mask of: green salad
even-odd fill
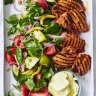
[[[60,44],[61,44],[64,37],[64,34],[61,33],[67,30],[63,28],[56,23],[56,16],[52,15],[51,10],[52,6],[57,3],[56,2],[55,0],[37,0],[35,3],[35,0],[32,0],[30,3],[30,0],[25,0],[24,5],[23,3],[24,8],[25,9],[21,11],[21,15],[19,16],[15,14],[11,15],[10,17],[5,19],[8,24],[10,24],[10,28],[8,28],[8,36],[14,35],[15,36],[12,41],[13,41],[11,45],[6,48],[5,58],[8,63],[12,68],[12,72],[15,79],[18,83],[18,85],[14,85],[13,83],[13,87],[17,90],[20,91],[21,95],[22,96],[66,96],[77,96],[78,92],[75,92],[75,91],[71,94],[69,88],[69,82],[66,78],[68,77],[65,77],[64,81],[63,80],[60,84],[52,86],[54,87],[53,89],[50,82],[54,79],[50,79],[54,76],[53,75],[59,70],[55,67],[53,60],[52,59],[54,55],[61,51],[61,49]],[[60,86],[62,87],[60,88],[57,87],[56,90],[60,90],[60,92],[63,88],[65,90],[60,93],[62,95],[57,95],[60,94],[56,91],[54,89],[56,86]],[[5,4],[10,4],[14,2],[14,0],[5,0]],[[8,96],[15,96],[15,94],[10,91],[8,94]],[[78,83],[75,82],[72,77],[72,79],[75,85],[76,83],[77,88],[76,90],[79,90],[78,87]],[[57,76],[55,79],[58,78],[57,81],[60,79]],[[51,87],[51,88],[48,89],[48,86]],[[65,73],[62,75],[66,75]],[[65,84],[64,82],[68,82]],[[63,77],[58,76],[61,78]],[[71,90],[75,90],[74,86],[74,89]],[[68,94],[70,93],[71,95],[69,95]],[[76,95],[72,95],[73,94],[75,94]],[[62,83],[63,82],[63,85],[61,83]]]

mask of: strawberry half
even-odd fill
[[[29,91],[26,85],[24,84],[22,85],[21,86],[21,96],[29,96]]]
[[[49,93],[47,88],[42,88],[42,89],[36,92],[33,91],[29,93],[29,96],[49,96]]]
[[[52,56],[56,54],[56,50],[55,46],[50,46],[52,47],[47,47],[44,51],[44,53],[48,56]]]

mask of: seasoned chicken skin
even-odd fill
[[[71,30],[77,32],[88,32],[89,31],[89,27],[87,23],[85,12],[86,11],[84,6],[81,0],[58,0],[58,3],[53,6],[52,9],[52,14],[56,16],[56,22],[61,26],[66,29]]]
[[[62,49],[65,47],[71,46],[71,47],[75,48],[75,49],[77,53],[81,53],[85,51],[85,40],[84,40],[78,36],[78,35],[73,32],[67,32],[63,40],[61,45]]]
[[[74,60],[74,65],[72,67],[72,71],[74,71],[78,73],[78,74],[82,76],[83,75],[84,75],[90,70],[91,66],[91,57],[89,55],[85,54],[78,54],[78,55],[75,61]]]
[[[75,58],[76,60],[77,55],[76,50],[73,48],[69,46],[64,48],[63,49],[60,53],[59,53],[54,56],[53,59],[54,62],[56,67],[59,69],[71,68],[74,63]]]

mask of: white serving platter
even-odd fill
[[[81,85],[81,95],[79,96],[94,96],[94,72],[93,68],[94,70],[93,61],[93,13],[92,15],[93,11],[92,4],[92,0],[81,0],[83,1],[85,6],[87,10],[86,11],[87,20],[90,27],[90,28],[89,32],[85,33],[82,33],[81,37],[85,40],[86,40],[86,52],[84,52],[90,54],[92,58],[91,69],[86,75],[82,77],[80,76],[77,77],[79,78]],[[4,78],[5,76],[4,81],[4,87],[5,91],[4,89],[4,94],[6,94],[9,92],[7,91],[13,90],[14,92],[14,89],[12,85],[12,84],[16,84],[16,82],[14,78],[13,79],[13,75],[11,71],[7,72],[6,70],[10,68],[10,67],[5,61],[4,67],[5,65],[4,71],[5,69],[4,74]],[[9,6],[4,6],[4,18],[6,18],[13,14],[20,14],[20,12],[18,12],[15,10],[13,5],[7,5]],[[11,41],[9,39],[13,37],[8,37],[7,32],[5,29],[4,34],[5,45],[4,49],[6,50],[6,47],[10,45],[11,43]],[[5,23],[5,25],[4,29],[8,28],[9,25]]]

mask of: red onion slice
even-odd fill
[[[48,34],[49,37],[53,39],[59,38],[63,39],[65,37],[66,33],[64,33],[60,36],[59,36]]]
[[[19,0],[15,0],[14,5],[13,3],[14,8],[17,12],[21,12],[21,9],[16,7],[18,7],[18,2],[17,1]]]
[[[54,43],[50,44],[51,43],[44,43],[42,44],[46,47],[50,47],[56,45]]]

